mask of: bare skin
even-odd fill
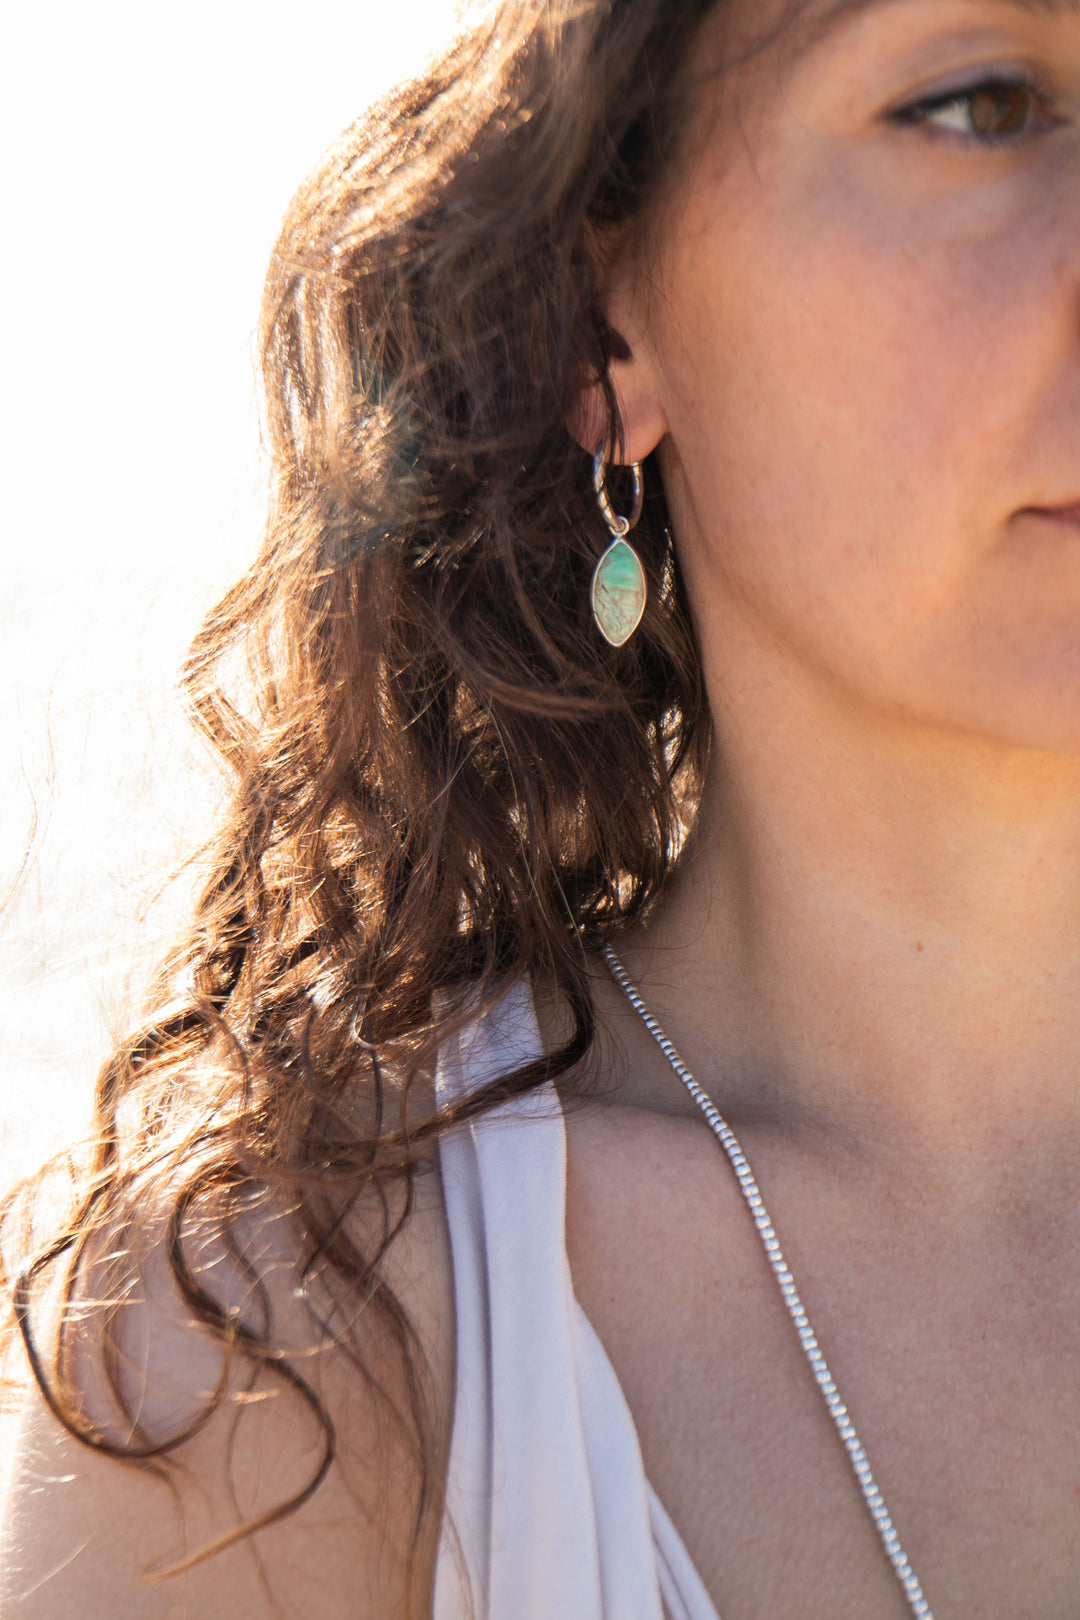
[[[938,1620],[1078,1620],[1080,1601],[1080,516],[1080,384],[1080,17],[1074,7],[987,0],[878,0],[810,40],[829,5],[813,0],[796,28],[742,60],[785,8],[779,0],[736,0],[702,37],[703,82],[684,168],[643,250],[612,264],[608,315],[631,349],[614,367],[632,460],[657,448],[702,651],[716,736],[715,767],[681,876],[623,953],[651,1005],[744,1141],[827,1354]],[[646,1034],[598,967],[608,1100],[569,1110],[568,1245],[576,1288],[626,1389],[650,1475],[725,1620],[901,1620],[906,1610],[809,1377],[720,1151]],[[138,1585],[143,1551],[174,1531],[168,1503],[155,1509],[137,1476],[80,1454],[38,1413],[9,1536],[23,1562],[0,1586],[0,1615],[12,1617],[399,1613],[407,1548],[371,1526],[395,1522],[394,1468],[370,1463],[380,1437],[369,1410],[331,1376],[327,1391],[349,1466],[331,1491],[260,1544],[282,1607],[271,1603],[246,1552],[195,1577],[183,1597]],[[448,1259],[432,1180],[397,1260],[403,1291],[428,1343],[444,1414],[452,1384]],[[186,1456],[197,1478],[220,1481],[227,1447],[215,1429]],[[271,1429],[238,1462],[272,1478],[288,1435]],[[49,1479],[77,1472],[62,1501]],[[58,1512],[72,1527],[58,1550]]]
[[[689,860],[656,914],[623,953],[650,1004],[741,1137],[904,1541],[937,1615],[1065,1617],[1080,1614],[1080,393],[1080,15],[1068,5],[1037,10],[997,0],[882,0],[810,42],[809,28],[761,51],[720,96],[702,90],[697,145],[644,253],[614,265],[608,314],[632,350],[615,368],[632,460],[658,447],[707,674],[717,756]],[[613,1102],[570,1115],[569,1245],[576,1286],[628,1391],[648,1469],[726,1620],[906,1614],[780,1305],[729,1171],[659,1052],[606,984]],[[712,35],[720,62],[733,61],[778,8],[744,3]],[[953,99],[992,79],[998,101]]]
[[[322,1454],[323,1434],[308,1410],[272,1376],[261,1376],[245,1400],[227,1402],[201,1431],[173,1452],[172,1488],[135,1464],[119,1465],[74,1441],[34,1397],[26,1403],[16,1468],[0,1531],[0,1617],[25,1620],[327,1620],[424,1615],[430,1608],[439,1521],[430,1516],[419,1544],[413,1545],[417,1474],[414,1457],[353,1363],[323,1343],[309,1313],[293,1296],[296,1257],[292,1222],[259,1218],[248,1233],[281,1342],[322,1401],[336,1431],[336,1461],[314,1496],[282,1520],[163,1580],[152,1575],[204,1550],[229,1531],[274,1508],[309,1482]],[[221,1349],[195,1330],[175,1294],[163,1251],[151,1267],[147,1286],[120,1324],[127,1388],[151,1437],[173,1435],[197,1412],[222,1373]],[[438,1177],[418,1179],[416,1209],[390,1259],[388,1278],[410,1315],[430,1369],[429,1395],[439,1420],[431,1437],[436,1469],[446,1448],[454,1363],[451,1271]],[[357,1313],[357,1347],[392,1401],[407,1410],[398,1361],[366,1327],[371,1317]],[[240,1312],[250,1307],[250,1281],[231,1270],[219,1243],[208,1239],[196,1258]],[[99,1356],[74,1371],[99,1422],[116,1409],[102,1391]],[[151,1365],[152,1382],[139,1375]]]

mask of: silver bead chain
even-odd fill
[[[912,1613],[921,1620],[934,1620],[918,1580],[904,1551],[853,1424],[822,1353],[749,1164],[732,1130],[678,1055],[676,1049],[650,1011],[610,945],[601,951],[610,972],[708,1123],[726,1153],[748,1207],[801,1346],[848,1457],[888,1559],[902,1587]]]

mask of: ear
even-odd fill
[[[610,348],[609,376],[617,399],[622,430],[620,442],[610,453],[618,463],[640,462],[653,452],[669,429],[645,322],[644,298],[633,270],[625,266],[609,266],[601,299],[609,326]],[[581,393],[571,410],[567,425],[572,435],[591,456],[611,436],[604,390],[596,383]]]

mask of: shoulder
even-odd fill
[[[439,1178],[433,1172],[416,1179],[412,1213],[389,1247],[380,1270],[381,1286],[400,1309],[375,1310],[345,1296],[296,1298],[296,1259],[290,1224],[279,1217],[254,1219],[246,1248],[255,1270],[244,1269],[209,1235],[200,1253],[241,1318],[255,1286],[273,1318],[274,1355],[260,1362],[225,1349],[180,1305],[163,1240],[150,1244],[141,1274],[146,1284],[120,1311],[111,1368],[90,1335],[77,1346],[68,1370],[89,1415],[118,1448],[139,1441],[131,1426],[121,1433],[107,1378],[119,1378],[127,1405],[149,1445],[184,1434],[161,1455],[142,1461],[115,1459],[73,1437],[48,1409],[34,1385],[25,1396],[0,1535],[0,1618],[38,1620],[70,1612],[85,1620],[149,1620],[195,1613],[203,1620],[319,1619],[366,1613],[388,1616],[429,1607],[438,1529],[436,1515],[420,1516],[422,1461],[438,1476],[448,1437],[453,1362],[452,1285]],[[173,1575],[160,1576],[217,1541],[220,1550]],[[417,1393],[430,1421],[425,1437],[416,1428]],[[409,1322],[411,1360],[400,1354],[405,1321]],[[246,1536],[240,1528],[261,1518],[266,1527]]]

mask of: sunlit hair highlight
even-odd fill
[[[175,1285],[192,1315],[237,1357],[320,1406],[301,1368],[280,1355],[265,1292],[253,1278],[249,1314],[229,1314],[194,1257],[196,1229],[226,1233],[242,1263],[244,1221],[259,1198],[291,1212],[299,1278],[377,1319],[404,1372],[395,1420],[417,1454],[416,1535],[439,1501],[419,1348],[382,1265],[443,1130],[576,1066],[589,1054],[595,1021],[585,958],[645,912],[668,879],[704,770],[707,728],[700,672],[655,468],[647,465],[645,511],[634,537],[649,580],[649,604],[640,632],[618,652],[600,638],[589,616],[589,578],[609,538],[595,505],[588,457],[565,427],[583,388],[600,388],[614,446],[621,431],[607,370],[614,344],[597,295],[597,244],[647,224],[671,168],[688,85],[687,48],[708,0],[531,0],[501,7],[413,83],[393,92],[338,141],[292,202],[271,262],[261,317],[265,418],[274,477],[261,556],[204,623],[184,672],[194,718],[232,771],[232,808],[207,856],[209,874],[190,927],[157,977],[147,1016],[99,1076],[94,1161],[78,1171],[69,1221],[28,1254],[28,1190],[7,1206],[7,1289],[40,1386],[60,1419],[87,1444],[165,1462],[183,1436],[141,1436],[133,1418],[121,1442],[90,1414],[65,1369],[65,1324],[45,1335],[34,1302],[57,1274],[75,1299],[98,1232],[109,1233],[118,1292],[140,1260],[134,1234],[157,1210]],[[449,1109],[435,1108],[430,1085],[436,1049],[452,1030],[524,975],[561,998],[570,1032],[563,1048]],[[334,1459],[333,1429],[324,1413],[324,1458],[303,1492],[263,1516],[267,1523],[310,1494]],[[335,1343],[372,1377],[364,1346],[342,1327],[347,1310],[331,1323]]]

